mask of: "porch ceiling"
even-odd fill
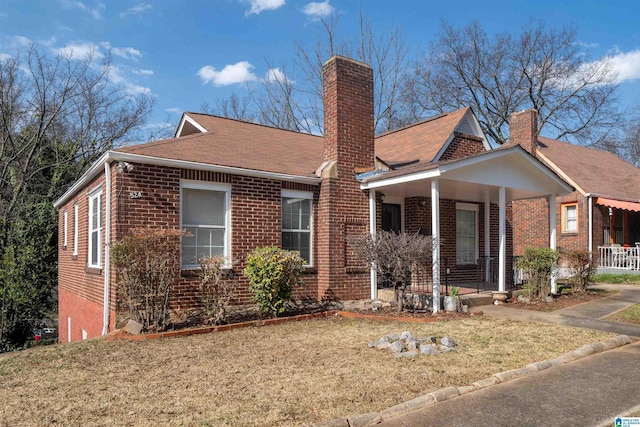
[[[404,197],[430,197],[430,183],[432,179],[439,179],[440,198],[465,201],[484,202],[487,198],[493,202],[499,201],[499,187],[505,187],[507,201],[536,198],[554,194],[561,195],[570,193],[573,188],[549,169],[518,146],[483,153],[476,156],[432,166],[420,171],[413,171],[404,175],[396,171],[387,178],[383,175],[376,177],[369,182],[363,183],[362,188],[371,188],[391,196]]]

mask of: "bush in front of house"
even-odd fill
[[[302,278],[305,262],[298,251],[289,251],[274,247],[264,247],[256,249],[248,255],[244,273],[250,283],[250,289],[254,296],[254,300],[261,312],[275,318],[286,311],[286,304],[292,300],[293,287],[303,285]]]
[[[526,248],[523,256],[517,261],[517,267],[522,269],[526,282],[524,286],[525,294],[532,299],[543,299],[550,293],[551,279],[553,270],[557,264],[558,259],[558,255],[556,251],[548,248]]]
[[[236,285],[234,281],[223,279],[225,261],[224,257],[216,256],[202,258],[198,260],[200,268],[199,273],[200,285],[200,289],[202,293],[202,303],[209,323],[217,324],[221,324],[225,321],[228,309],[235,294]]]
[[[119,297],[128,310],[129,314],[148,331],[165,329],[168,320],[169,300],[172,289],[179,276],[180,270],[179,239],[181,234],[178,230],[141,228],[132,230],[130,234],[122,239],[112,247],[111,252],[116,272],[118,292]]]
[[[594,277],[596,270],[596,264],[590,252],[585,250],[559,250],[560,256],[567,264],[574,274],[570,279],[573,291],[579,291],[584,292],[589,284],[594,282]]]

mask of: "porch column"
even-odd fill
[[[376,235],[376,222],[377,217],[376,212],[376,191],[371,189],[369,191],[369,205],[370,227],[370,233],[373,239]],[[372,263],[370,273],[370,293],[371,299],[377,299],[377,267],[375,263]]]
[[[505,283],[506,257],[506,187],[500,187],[499,192],[499,266],[498,283],[499,291],[505,291],[506,289]]]
[[[552,250],[556,251],[556,196],[552,194],[549,198],[549,217],[550,237],[549,246]],[[551,293],[555,295],[557,292],[557,264],[552,268],[551,277]]]
[[[490,268],[490,199],[488,193],[485,197],[484,208],[484,243],[485,265],[485,282],[489,283],[491,279]]]
[[[437,179],[433,179],[431,182],[431,206],[432,228],[432,267],[433,311],[435,313],[439,312],[440,306],[440,232],[439,227],[440,223],[439,218],[439,184]]]

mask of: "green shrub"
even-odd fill
[[[180,268],[179,243],[180,231],[165,229],[135,229],[112,247],[111,252],[116,271],[118,294],[130,313],[136,321],[142,324],[145,330],[164,330],[168,318],[169,300],[172,289],[179,276]]]
[[[244,272],[250,282],[250,289],[254,295],[254,300],[262,313],[275,317],[279,316],[285,311],[287,302],[291,302],[293,287],[303,284],[301,278],[305,262],[297,251],[288,251],[275,247],[262,247],[254,250],[247,258],[247,262]]]
[[[523,256],[518,260],[517,267],[523,270],[526,283],[523,288],[526,294],[533,299],[543,299],[549,294],[550,290],[551,276],[558,260],[558,254],[554,250],[546,248],[526,248]]]
[[[223,275],[224,257],[217,256],[202,258],[198,260],[200,267],[199,275],[200,281],[200,289],[203,295],[202,302],[209,322],[215,324],[220,324],[224,322],[226,318],[227,310],[235,294],[235,282],[230,280],[224,280]]]

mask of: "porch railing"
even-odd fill
[[[598,267],[602,268],[637,271],[640,271],[640,247],[636,246],[632,247],[614,246],[599,246],[598,249],[599,254]]]

